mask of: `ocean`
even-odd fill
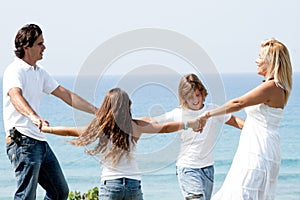
[[[158,115],[177,107],[178,103],[177,94],[177,88],[180,77],[167,77],[166,75],[156,76],[149,75],[145,77],[132,77],[106,76],[99,79],[86,78],[82,80],[76,77],[56,77],[57,81],[65,87],[80,94],[98,107],[101,103],[106,92],[113,87],[121,87],[129,93],[132,101],[132,117],[153,116]],[[177,181],[175,169],[176,156],[179,148],[178,133],[145,135],[138,142],[138,154],[139,166],[142,172],[142,188],[145,200],[178,200],[183,199]],[[282,156],[282,160],[276,196],[276,200],[293,200],[300,199],[300,114],[300,107],[299,103],[300,97],[300,74],[295,73],[293,77],[293,90],[285,110],[280,129]],[[101,166],[98,158],[90,156],[84,153],[85,147],[76,147],[66,142],[73,138],[53,135],[48,135],[48,141],[60,162],[71,191],[87,192],[87,190],[100,185]],[[240,130],[225,125],[220,127],[219,136],[215,148],[215,176],[214,193],[220,188],[230,166],[239,141]],[[74,110],[55,97],[44,95],[41,103],[40,116],[49,121],[52,126],[66,126],[85,125],[92,119],[91,115]],[[255,74],[221,74],[221,88],[211,87],[206,102],[216,102],[220,104],[232,98],[240,96],[260,83],[263,79]],[[3,125],[3,119],[0,123],[1,134],[0,139],[0,199],[12,199],[16,185],[13,171],[5,151],[5,135]],[[44,191],[40,186],[37,193],[37,199],[43,199]],[[245,118],[244,110],[234,113],[240,117]],[[2,78],[0,95],[2,100]]]

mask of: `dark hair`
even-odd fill
[[[16,47],[15,54],[16,56],[21,59],[25,56],[24,47],[28,47],[26,46],[32,47],[34,43],[37,39],[42,33],[42,32],[41,28],[37,25],[33,24],[28,24],[24,26],[17,32],[17,34],[15,38],[15,49]]]

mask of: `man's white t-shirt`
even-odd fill
[[[208,166],[214,165],[214,149],[216,142],[220,130],[221,129],[217,127],[225,123],[231,118],[231,114],[227,114],[209,118],[204,128],[202,133],[195,132],[191,129],[185,130],[180,131],[181,135],[181,146],[179,156],[178,156],[176,165],[178,166],[192,168],[202,168]],[[169,112],[157,117],[154,117],[154,120],[160,123],[163,123],[173,121],[183,121],[185,122],[196,118],[206,111],[217,108],[218,106],[214,104],[207,104],[200,110],[192,110],[180,108],[176,108]]]
[[[56,80],[52,78],[46,70],[37,65],[35,69],[29,65],[21,59],[15,58],[14,62],[11,63],[6,69],[3,76],[3,116],[5,132],[7,137],[9,134],[9,130],[14,127],[20,132],[25,135],[32,138],[42,141],[46,141],[46,136],[44,133],[40,132],[37,126],[33,124],[31,120],[18,112],[15,108],[10,100],[8,93],[11,88],[16,87],[21,88],[23,96],[31,107],[36,113],[39,113],[39,107],[41,98],[43,93],[49,94],[55,90],[59,85]]]

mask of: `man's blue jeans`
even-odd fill
[[[211,199],[212,189],[213,191],[214,171],[214,167],[210,166],[202,168],[189,168],[181,167],[177,166],[177,176],[178,180],[182,193],[186,200],[207,200]]]
[[[6,147],[8,156],[14,169],[15,174],[17,181],[17,190],[14,197],[15,200],[23,199],[30,200],[36,200],[36,191],[38,182],[46,191],[45,200],[63,200],[68,198],[69,189],[58,161],[55,156],[47,142],[43,141],[39,141],[22,135],[21,137],[21,141],[17,143],[13,141],[7,143]]]
[[[120,178],[118,179],[108,180],[104,181],[101,183],[99,199],[104,200],[143,200],[143,196],[141,188],[141,181],[139,180],[124,178]]]

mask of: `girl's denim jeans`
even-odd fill
[[[102,181],[100,189],[100,200],[143,200],[143,196],[141,188],[141,182],[142,181],[133,179],[125,178],[117,178],[119,179],[108,180]]]

